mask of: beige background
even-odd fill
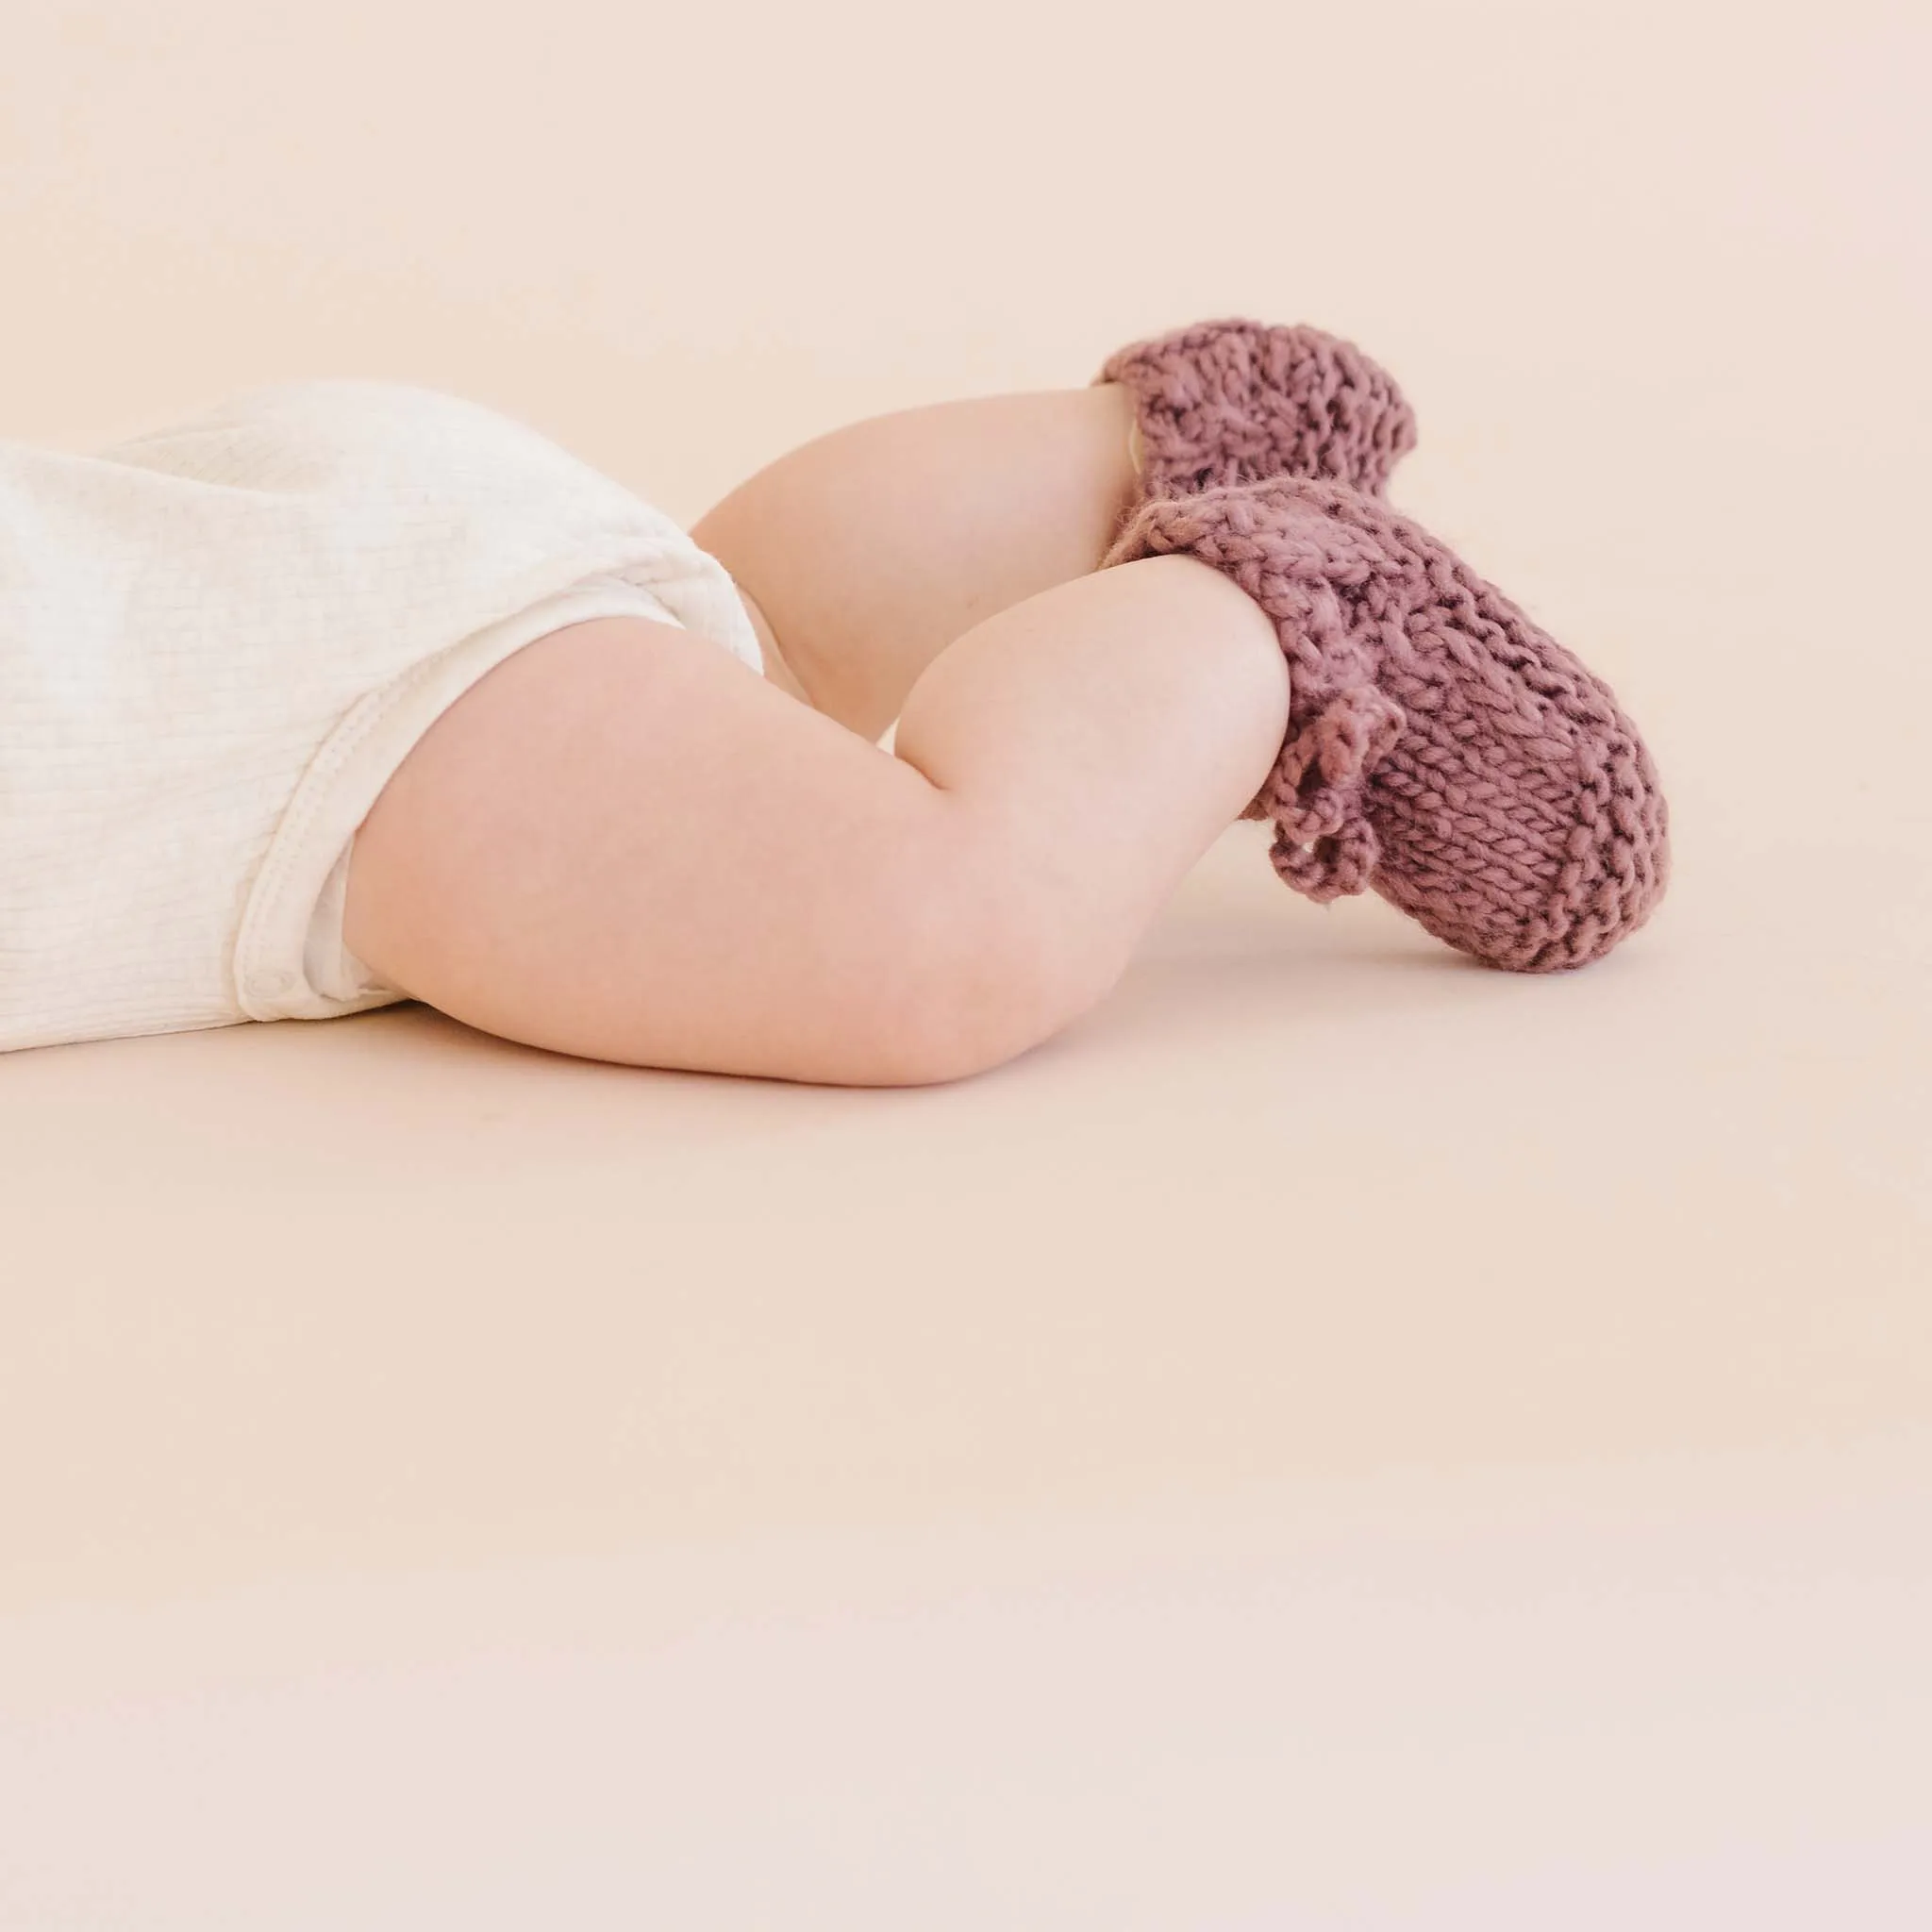
[[[1671,785],[1679,874],[1654,928],[1585,974],[1529,982],[1467,970],[1375,902],[1318,911],[1281,891],[1244,825],[1190,880],[1119,995],[1075,1032],[1001,1073],[950,1090],[848,1093],[608,1069],[504,1047],[421,1011],[50,1050],[0,1061],[0,1928],[79,1927],[1280,1928],[1915,1927],[1932,1921],[1932,1313],[1928,1313],[1925,474],[1932,280],[1921,92],[1932,39],[1905,4],[1305,4],[715,7],[8,0],[0,32],[0,433],[80,448],[262,379],[336,372],[432,381],[525,415],[687,518],[785,445],[856,414],[958,393],[1080,383],[1120,341],[1215,313],[1312,320],[1356,337],[1402,375],[1424,436],[1394,493],[1607,673],[1646,728]]]

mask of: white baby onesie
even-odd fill
[[[399,1000],[342,946],[341,896],[354,831],[412,744],[463,691],[521,646],[565,625],[612,613],[658,617],[703,633],[758,674],[760,643],[726,571],[669,517],[535,431],[473,403],[406,385],[332,379],[250,391],[190,421],[85,457],[0,441],[0,1049],[360,1010]]]

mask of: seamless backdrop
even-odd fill
[[[596,1068],[492,1043],[423,1011],[57,1049],[0,1059],[0,1932],[385,1926],[1105,1928],[1105,1932],[1917,1926],[1932,1922],[1932,1241],[1928,1241],[1927,372],[1926,24],[1905,4],[1712,1],[827,5],[8,0],[0,23],[0,434],[81,450],[256,382],[341,373],[438,384],[525,417],[688,521],[760,461],[848,417],[951,395],[1084,382],[1121,341],[1214,314],[1310,321],[1355,338],[1401,376],[1423,437],[1391,492],[1609,677],[1657,750],[1674,808],[1676,883],[1651,928],[1586,974],[1529,983],[1466,968],[1372,899],[1317,911],[1274,881],[1259,826],[1236,825],[1184,889],[1115,997],[1066,1038],[980,1081],[913,1093],[842,1092]]]

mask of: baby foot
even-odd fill
[[[1129,345],[1110,357],[1095,381],[1122,383],[1136,405],[1135,439],[1143,498],[1188,495],[1208,488],[1287,475],[1338,481],[1372,494],[1381,491],[1397,459],[1415,444],[1414,415],[1391,376],[1354,345],[1308,325],[1273,325],[1237,319],[1204,323]]]
[[[1650,753],[1605,684],[1423,527],[1374,497],[1334,481],[1282,477],[1143,504],[1107,554],[1103,567],[1155,555],[1188,553],[1231,575],[1274,620],[1291,672],[1289,729],[1275,771],[1242,816],[1274,821],[1274,864],[1289,885],[1321,902],[1371,887],[1437,937],[1493,966],[1528,973],[1571,969],[1600,957],[1644,923],[1664,892],[1669,872],[1668,814]]]

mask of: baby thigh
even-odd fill
[[[920,1084],[979,1072],[1037,1043],[1094,1000],[1113,974],[1104,960],[1072,970],[1066,935],[1044,946],[1014,892],[997,828],[906,763],[757,677],[708,641],[646,618],[616,617],[578,625],[532,642],[491,671],[440,717],[397,770],[357,835],[345,904],[344,942],[390,984],[475,1027],[550,1050],[625,1063],[845,1084]]]

